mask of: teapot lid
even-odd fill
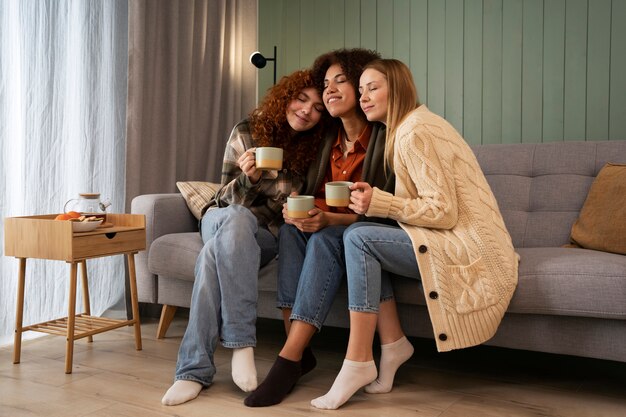
[[[99,199],[100,195],[100,193],[79,193],[79,197],[87,199]]]

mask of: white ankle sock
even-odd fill
[[[257,375],[254,358],[254,351],[253,347],[245,347],[243,348],[237,348],[233,349],[233,352],[231,364],[231,372],[233,381],[242,391],[247,392],[254,391],[257,387]]]
[[[185,380],[177,380],[168,390],[163,397],[161,401],[163,405],[171,406],[181,404],[197,397],[202,389],[202,384],[195,381]]]
[[[405,336],[392,343],[381,345],[381,350],[380,369],[378,377],[375,381],[365,387],[366,393],[386,393],[390,392],[393,386],[394,379],[397,369],[413,355],[414,348]]]
[[[358,362],[345,359],[341,369],[330,390],[326,395],[317,398],[311,401],[311,405],[320,409],[336,409],[342,405],[347,401],[362,387],[373,381],[376,377],[377,373],[374,361],[362,362]]]

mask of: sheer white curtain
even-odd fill
[[[83,192],[99,192],[113,202],[110,212],[123,212],[125,205],[125,120],[126,114],[128,5],[126,0],[1,0],[0,5],[0,141],[0,240],[4,242],[4,217],[62,212],[65,201]],[[29,260],[27,264],[24,325],[67,315],[67,296],[69,265],[58,261]],[[99,315],[116,305],[124,306],[124,269],[122,256],[88,261],[92,314]],[[4,256],[4,244],[0,265],[0,344],[11,343],[14,325],[18,260]]]

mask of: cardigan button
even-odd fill
[[[448,340],[447,339],[447,335],[443,333],[438,335],[439,340],[444,341]]]
[[[422,253],[422,254],[427,252],[427,246],[423,245],[420,245],[418,249],[419,252]]]
[[[438,293],[436,291],[432,291],[429,293],[429,297],[434,300],[437,299],[438,299]]]

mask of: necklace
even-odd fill
[[[346,158],[348,153],[354,148],[354,145],[359,138],[360,137],[361,137],[368,127],[367,123],[365,126],[358,136],[353,140],[350,139],[345,129],[342,129],[341,142],[341,146],[344,158],[345,159]]]
[[[366,123],[362,130],[354,140],[352,140],[349,138],[345,128],[342,128],[342,140],[349,143],[354,143],[362,136],[369,126],[369,125],[370,124]]]
[[[346,132],[345,134],[345,130],[342,135],[341,147],[344,159],[347,158],[348,153],[354,149],[354,145],[357,139],[353,141],[351,141],[348,137]]]

